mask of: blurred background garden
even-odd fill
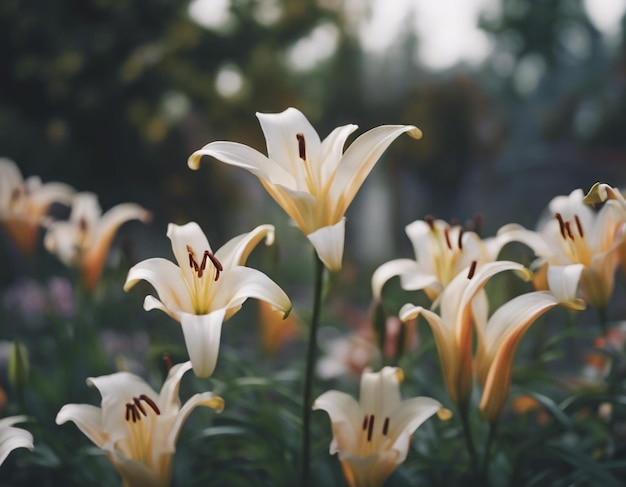
[[[76,274],[40,245],[33,256],[24,256],[5,233],[0,241],[0,417],[27,413],[35,440],[35,451],[17,450],[0,466],[0,485],[119,485],[119,479],[102,454],[72,425],[56,426],[53,419],[66,402],[99,404],[99,395],[84,379],[125,369],[137,373],[158,388],[165,377],[164,353],[175,363],[188,359],[179,325],[161,312],[144,312],[142,303],[151,286],[141,284],[126,294],[122,289],[129,267],[148,257],[173,258],[166,232],[168,223],[198,222],[214,248],[264,222],[276,225],[276,245],[255,249],[248,264],[266,272],[290,297],[295,307],[289,322],[272,323],[253,299],[224,328],[218,368],[209,381],[187,375],[180,396],[210,389],[226,399],[222,415],[201,407],[184,425],[174,462],[174,485],[295,485],[298,442],[299,388],[306,325],[310,312],[313,255],[307,241],[252,175],[207,158],[197,172],[187,168],[188,155],[213,140],[237,141],[267,153],[255,112],[280,112],[294,106],[305,114],[323,139],[336,126],[357,123],[358,134],[382,124],[412,124],[424,131],[422,140],[400,137],[380,160],[348,210],[343,270],[334,276],[328,295],[320,355],[329,355],[333,338],[371,327],[371,272],[388,260],[412,255],[404,226],[427,215],[464,222],[481,215],[481,235],[489,236],[511,221],[533,229],[552,198],[601,181],[616,187],[626,186],[626,0],[152,0],[49,0],[44,2],[0,1],[0,156],[15,160],[25,178],[34,175],[97,194],[102,210],[131,201],[151,211],[151,221],[124,223],[114,240],[100,284],[92,294],[77,289]],[[556,427],[529,417],[500,433],[509,440],[530,427],[562,444],[561,456],[530,443],[513,465],[503,458],[493,484],[502,485],[519,468],[519,485],[619,485],[626,475],[625,430],[609,435],[602,421],[560,416],[551,408],[568,394],[532,369],[542,360],[561,371],[575,357],[570,376],[580,373],[599,329],[573,341],[570,328],[558,323],[550,330],[530,333],[528,348],[557,336],[573,347],[571,357],[549,343],[521,366],[520,384],[544,382],[545,404]],[[463,449],[458,431],[435,418],[423,426],[426,440],[414,443],[412,463],[392,476],[388,485],[471,485],[453,465]],[[429,395],[447,404],[432,337],[426,326],[420,326],[414,353],[402,362],[407,378],[404,396]],[[327,416],[315,413],[314,465],[320,484],[343,485],[339,462],[327,453],[331,437]],[[13,340],[27,347],[29,377],[17,385],[8,372]],[[349,369],[315,388],[317,395],[330,387],[358,392],[358,375]],[[626,318],[621,276],[607,318],[614,324]],[[356,369],[373,353],[366,346],[352,355]],[[68,208],[54,205],[52,215],[65,219]],[[611,455],[598,454],[611,436]],[[596,322],[593,310],[586,310],[583,321]],[[76,322],[90,323],[79,333]]]

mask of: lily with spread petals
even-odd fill
[[[289,299],[282,289],[262,272],[244,266],[247,256],[264,237],[269,246],[274,241],[274,229],[273,225],[262,225],[249,232],[232,239],[214,253],[205,235],[197,223],[191,222],[181,226],[170,223],[167,232],[178,265],[163,258],[151,258],[137,264],[130,269],[124,288],[127,292],[140,280],[147,280],[155,289],[160,297],[146,296],[144,303],[144,310],[160,309],[181,324],[188,352],[196,376],[209,377],[215,369],[218,354],[222,324],[241,308],[242,304],[250,297],[267,301],[275,311],[281,311],[286,318],[292,307]]]
[[[30,450],[34,448],[32,435],[29,431],[12,426],[16,423],[24,422],[27,418],[24,416],[13,416],[0,419],[0,465],[4,462],[10,452],[17,448],[26,448]]]
[[[326,410],[331,420],[333,436],[330,448],[330,454],[338,453],[345,477],[350,487],[381,487],[392,473],[407,457],[412,434],[426,420],[441,409],[442,405],[436,400],[426,397],[416,397],[402,401],[399,389],[403,376],[401,369],[385,366],[380,372],[374,373],[367,371],[362,374],[361,381],[360,398],[358,402],[348,394],[334,390],[325,392],[314,401],[313,410]]]
[[[443,291],[435,305],[440,307],[440,314],[412,304],[405,304],[398,313],[401,321],[408,321],[422,315],[431,327],[438,349],[445,385],[451,397],[462,412],[466,412],[473,386],[472,356],[473,352],[473,329],[475,320],[479,320],[488,312],[488,303],[483,288],[491,277],[503,271],[515,271],[524,278],[530,279],[531,272],[520,264],[508,261],[497,261],[478,266],[474,262],[465,270],[457,275]]]
[[[223,399],[208,392],[193,395],[182,407],[178,394],[180,382],[185,372],[191,369],[190,361],[171,367],[160,393],[156,393],[143,379],[131,373],[123,372],[87,379],[88,385],[96,386],[102,397],[101,407],[84,404],[66,404],[57,414],[56,423],[60,425],[71,420],[93,443],[103,450],[124,481],[125,487],[162,487],[170,485],[173,456],[177,439],[183,424],[191,412],[198,406],[208,406],[220,412],[224,405]]]
[[[461,225],[451,225],[442,220],[426,217],[425,219],[415,221],[405,227],[406,233],[412,243],[416,260],[404,258],[392,260],[380,266],[372,276],[372,290],[375,300],[379,300],[385,283],[394,277],[399,276],[402,288],[408,291],[423,290],[431,300],[435,300],[443,290],[457,275],[474,261],[479,265],[496,260],[499,252],[507,240],[503,238],[495,237],[482,240],[475,231],[465,230]]]
[[[580,284],[586,302],[601,311],[605,309],[613,292],[615,272],[619,262],[618,250],[626,236],[623,219],[620,214],[620,202],[610,198],[597,213],[584,202],[582,189],[573,190],[568,196],[556,196],[549,204],[550,218],[539,225],[538,232],[530,231],[516,224],[507,225],[500,230],[499,234],[507,234],[509,238],[524,243],[532,249],[537,257],[532,267],[541,268],[535,281],[538,289],[546,289],[546,282],[545,278],[547,267],[551,265],[563,266],[581,263],[584,267],[581,277]]]
[[[277,114],[256,113],[266,140],[268,157],[243,144],[221,141],[211,142],[191,155],[188,161],[189,168],[197,169],[202,156],[211,156],[227,164],[244,168],[259,178],[266,190],[292,219],[313,245],[319,257],[329,270],[338,272],[341,268],[344,244],[345,228],[344,215],[366,177],[387,148],[398,136],[405,132],[415,138],[421,138],[421,130],[409,125],[386,125],[375,128],[359,136],[344,153],[343,148],[347,139],[358,127],[351,124],[338,127],[323,141],[304,115],[294,107]]]
[[[75,190],[66,184],[56,182],[42,183],[39,177],[32,176],[24,180],[20,170],[14,162],[5,158],[0,158],[0,223],[21,251],[26,255],[32,255],[36,247],[39,229],[51,205],[57,203],[69,205]]]
[[[476,321],[478,341],[475,363],[477,377],[483,388],[483,392],[479,407],[483,417],[492,423],[497,421],[504,406],[508,394],[515,351],[522,338],[531,325],[542,315],[549,310],[559,305],[577,311],[584,309],[586,304],[576,296],[579,280],[584,268],[582,264],[566,266],[550,266],[547,272],[548,290],[532,292],[515,297],[497,309],[487,321],[485,315],[480,315]]]
[[[66,265],[78,268],[80,272],[82,285],[87,290],[93,290],[97,285],[111,243],[120,226],[130,220],[138,220],[145,222],[150,220],[151,214],[139,205],[132,203],[119,204],[103,214],[96,195],[88,192],[76,194],[72,201],[72,208],[69,220],[53,222],[49,227],[44,238],[44,243],[48,251],[55,254]]]

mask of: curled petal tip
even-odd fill
[[[607,198],[607,192],[603,184],[596,182],[591,188],[582,201],[586,204],[594,204],[604,202]]]
[[[197,154],[199,153],[195,152],[191,154],[188,159],[187,164],[190,169],[195,170],[199,169],[200,161],[202,154]]]
[[[450,410],[442,407],[437,411],[437,415],[440,420],[445,421],[446,421],[452,418],[453,414]]]
[[[410,130],[407,132],[409,136],[410,136],[415,139],[421,139],[423,135],[422,131],[418,128],[414,126],[411,126]]]

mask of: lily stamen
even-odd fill
[[[444,231],[444,234],[447,246],[450,250],[452,250],[452,246],[450,241],[449,230],[447,227]]]
[[[564,226],[567,233],[567,234],[571,240],[574,240],[574,236],[572,230],[571,231],[571,226],[569,221],[565,222]]]
[[[424,221],[428,224],[430,228],[433,232],[435,231],[435,227],[434,218],[432,215],[427,215],[424,219]]]
[[[577,226],[578,232],[581,238],[584,238],[584,236],[582,224],[578,216],[579,215],[574,215],[574,219]]]
[[[555,216],[555,217],[558,221],[560,229],[560,233],[561,233],[563,239],[567,238],[566,237],[565,228],[565,224],[562,216],[560,213],[556,213]]]
[[[387,435],[389,427],[389,421],[390,421],[389,417],[386,417],[384,423],[382,433],[385,437]]]
[[[372,438],[374,422],[374,416],[373,414],[369,416],[369,421],[368,428],[367,441],[370,442],[371,442]]]
[[[471,264],[469,270],[467,278],[471,280],[474,275],[476,269],[477,263],[477,262],[475,259]]]
[[[219,279],[220,272],[224,270],[222,265],[215,255],[207,251],[205,251],[205,255],[209,254],[208,255],[209,258],[215,267],[216,269],[215,282]]]
[[[303,161],[306,161],[306,146],[305,139],[303,133],[297,133],[296,136],[298,142],[299,156]]]
[[[362,429],[365,430],[367,429],[368,423],[368,415],[365,415],[363,420]]]
[[[141,401],[145,402],[157,415],[160,415],[160,410],[155,402],[151,398],[144,394],[137,397],[133,397],[131,402],[125,404],[126,411],[125,416],[126,421],[128,421],[132,418],[133,423],[137,423],[137,420],[141,420],[141,415],[148,417],[148,412],[142,404]]]
[[[215,256],[214,254],[207,250],[204,251],[202,260],[199,265],[195,257],[195,253],[191,247],[188,245],[186,246],[189,256],[189,264],[191,268],[193,268],[196,273],[198,278],[202,278],[205,269],[207,264],[207,258],[212,262],[216,270],[215,277],[216,282],[219,278],[220,272],[223,271],[223,266]]]
[[[458,239],[458,246],[459,250],[461,250],[463,249],[462,238],[464,233],[464,229],[462,228],[460,228]]]

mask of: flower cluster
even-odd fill
[[[301,431],[300,486],[317,485],[318,472],[311,472],[311,440],[322,433],[311,425],[314,411],[324,410],[330,419],[330,454],[337,454],[345,482],[351,487],[381,487],[409,457],[422,454],[412,447],[414,431],[435,414],[446,420],[460,418],[460,428],[441,436],[443,442],[461,430],[466,442],[470,483],[488,485],[491,442],[508,406],[516,353],[528,329],[555,307],[578,313],[589,305],[600,313],[604,344],[608,336],[607,308],[614,293],[616,274],[626,242],[626,200],[619,190],[606,184],[595,184],[585,197],[582,188],[551,200],[547,215],[533,231],[513,223],[502,226],[493,237],[482,238],[479,218],[464,226],[427,216],[404,227],[415,255],[379,264],[367,282],[371,291],[373,316],[359,316],[360,324],[348,339],[323,322],[324,278],[342,270],[347,212],[361,185],[391,143],[403,133],[419,140],[422,132],[413,125],[384,125],[359,135],[344,152],[344,145],[358,127],[350,124],[338,127],[322,140],[304,115],[293,107],[278,114],[257,114],[267,145],[267,156],[243,144],[214,140],[191,154],[186,164],[197,170],[204,155],[251,172],[311,243],[315,254],[314,295],[302,372],[302,420],[293,422]],[[58,426],[70,421],[105,454],[127,487],[171,485],[176,444],[184,423],[197,406],[205,406],[217,412],[228,411],[219,365],[223,326],[252,298],[260,301],[263,346],[270,354],[299,334],[289,295],[267,274],[246,264],[258,244],[274,245],[276,227],[265,223],[232,238],[215,251],[198,222],[169,223],[166,231],[175,261],[156,256],[131,265],[120,288],[129,293],[144,280],[155,292],[144,297],[143,310],[159,310],[179,324],[188,359],[174,365],[166,358],[167,375],[159,393],[144,379],[123,369],[85,379],[100,392],[101,406],[72,402],[63,406],[55,417]],[[100,284],[107,254],[119,227],[129,220],[149,221],[151,213],[136,203],[119,204],[103,214],[96,196],[59,183],[42,184],[37,177],[24,180],[15,163],[0,158],[0,222],[17,249],[30,256],[35,251],[39,229],[44,228],[43,246],[63,263],[78,270],[79,285],[90,294]],[[430,330],[448,397],[417,396],[402,400],[400,384],[415,371],[410,358],[423,344],[416,331],[420,318]],[[28,420],[21,415],[0,419],[0,464],[15,447],[34,448],[32,434],[12,424]],[[350,372],[360,376],[360,400],[341,390],[329,390],[314,398],[315,382],[333,380],[336,385]],[[197,392],[182,403],[179,396],[183,375],[193,369],[195,385],[211,381],[215,392]],[[492,281],[516,275],[514,291],[496,302],[488,291]],[[529,268],[521,260],[500,259],[505,247],[514,241],[533,254]],[[484,451],[477,452],[471,418],[473,413],[490,430]],[[398,277],[403,305],[389,305],[387,284]],[[9,377],[26,376],[27,357],[12,358]],[[56,203],[70,208],[68,220],[55,220],[50,210]],[[334,337],[323,346],[330,355],[317,360],[319,336]],[[11,379],[21,395],[26,381]],[[602,372],[599,380],[614,381],[615,374]],[[81,312],[72,310],[61,318],[69,320]],[[85,329],[72,331],[78,336],[90,338]]]

